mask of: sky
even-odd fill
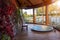
[[[23,13],[26,12],[27,12],[28,15],[33,14],[33,9],[23,9]]]

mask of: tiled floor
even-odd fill
[[[53,32],[47,32],[41,33],[43,32],[37,32],[31,31],[31,26],[32,28],[33,24],[28,24],[28,31],[25,30],[25,29],[16,36],[16,40],[60,40],[60,32],[56,31],[57,32],[51,31]]]

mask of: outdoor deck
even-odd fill
[[[31,31],[31,26],[32,28],[33,24],[28,24],[28,31],[25,30],[25,29],[17,35],[16,36],[16,40],[60,40],[60,31],[59,33],[56,29],[55,33],[54,31],[48,32],[37,32]]]

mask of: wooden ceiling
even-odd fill
[[[52,3],[58,0],[15,0],[17,5],[18,5],[19,8],[23,8],[27,9],[40,7],[51,4]]]

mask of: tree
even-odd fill
[[[55,5],[49,5],[49,14],[50,12],[51,16],[55,16],[55,12],[53,11],[57,11],[57,6]]]
[[[44,8],[43,10],[44,7],[41,7],[36,9],[37,16],[41,16],[44,11]]]
[[[28,18],[29,17],[26,11],[23,13],[24,18]]]

